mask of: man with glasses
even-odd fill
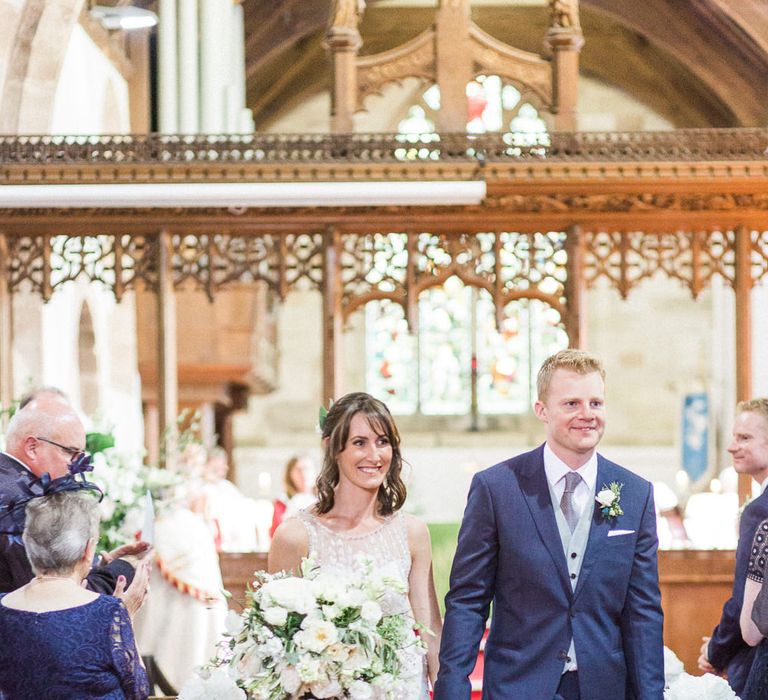
[[[38,478],[47,473],[53,480],[70,474],[69,465],[83,460],[85,453],[85,430],[77,414],[61,395],[54,395],[48,390],[36,395],[13,415],[8,427],[5,452],[0,452],[0,496],[5,503],[25,494]],[[143,598],[148,579],[148,562],[138,563],[138,573],[134,584],[122,595],[126,583],[134,579],[134,567],[126,556],[137,562],[136,558],[147,551],[147,543],[136,543],[119,549],[107,556],[107,564],[93,568],[87,578],[87,588],[100,593],[113,594],[116,590],[129,606],[129,595]],[[34,578],[21,537],[24,524],[24,508],[9,512],[0,512],[0,592],[12,591]]]

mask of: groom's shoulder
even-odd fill
[[[517,455],[502,461],[483,470],[478,473],[483,478],[489,480],[505,479],[536,467],[538,465],[543,467],[543,446],[531,450]]]

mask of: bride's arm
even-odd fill
[[[439,664],[438,656],[442,631],[442,621],[433,578],[431,544],[429,532],[425,524],[416,518],[408,516],[408,539],[412,563],[409,578],[409,597],[415,620],[432,633],[424,631],[424,640],[427,646],[428,673],[432,684],[436,681]]]
[[[273,536],[268,554],[268,561],[267,568],[269,573],[284,571],[295,574],[299,574],[301,560],[308,555],[309,543],[306,527],[296,518],[292,518],[285,521],[278,527]]]
[[[744,595],[740,617],[740,624],[743,640],[751,646],[755,646],[760,643],[763,637],[752,619],[752,611],[754,602],[763,584],[748,577],[745,584]]]

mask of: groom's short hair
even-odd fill
[[[737,413],[748,412],[757,413],[762,417],[768,429],[768,398],[755,398],[753,399],[739,402],[736,407]]]
[[[603,380],[605,380],[605,370],[600,360],[589,352],[582,350],[569,348],[558,352],[546,359],[539,370],[537,377],[537,392],[539,401],[544,401],[548,392],[554,373],[560,368],[584,375],[594,372],[598,372]]]

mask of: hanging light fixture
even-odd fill
[[[149,28],[154,26],[159,22],[156,14],[149,10],[128,5],[122,6],[109,6],[95,5],[90,8],[90,14],[92,18],[100,22],[104,28],[111,31],[120,30],[133,30]]]

